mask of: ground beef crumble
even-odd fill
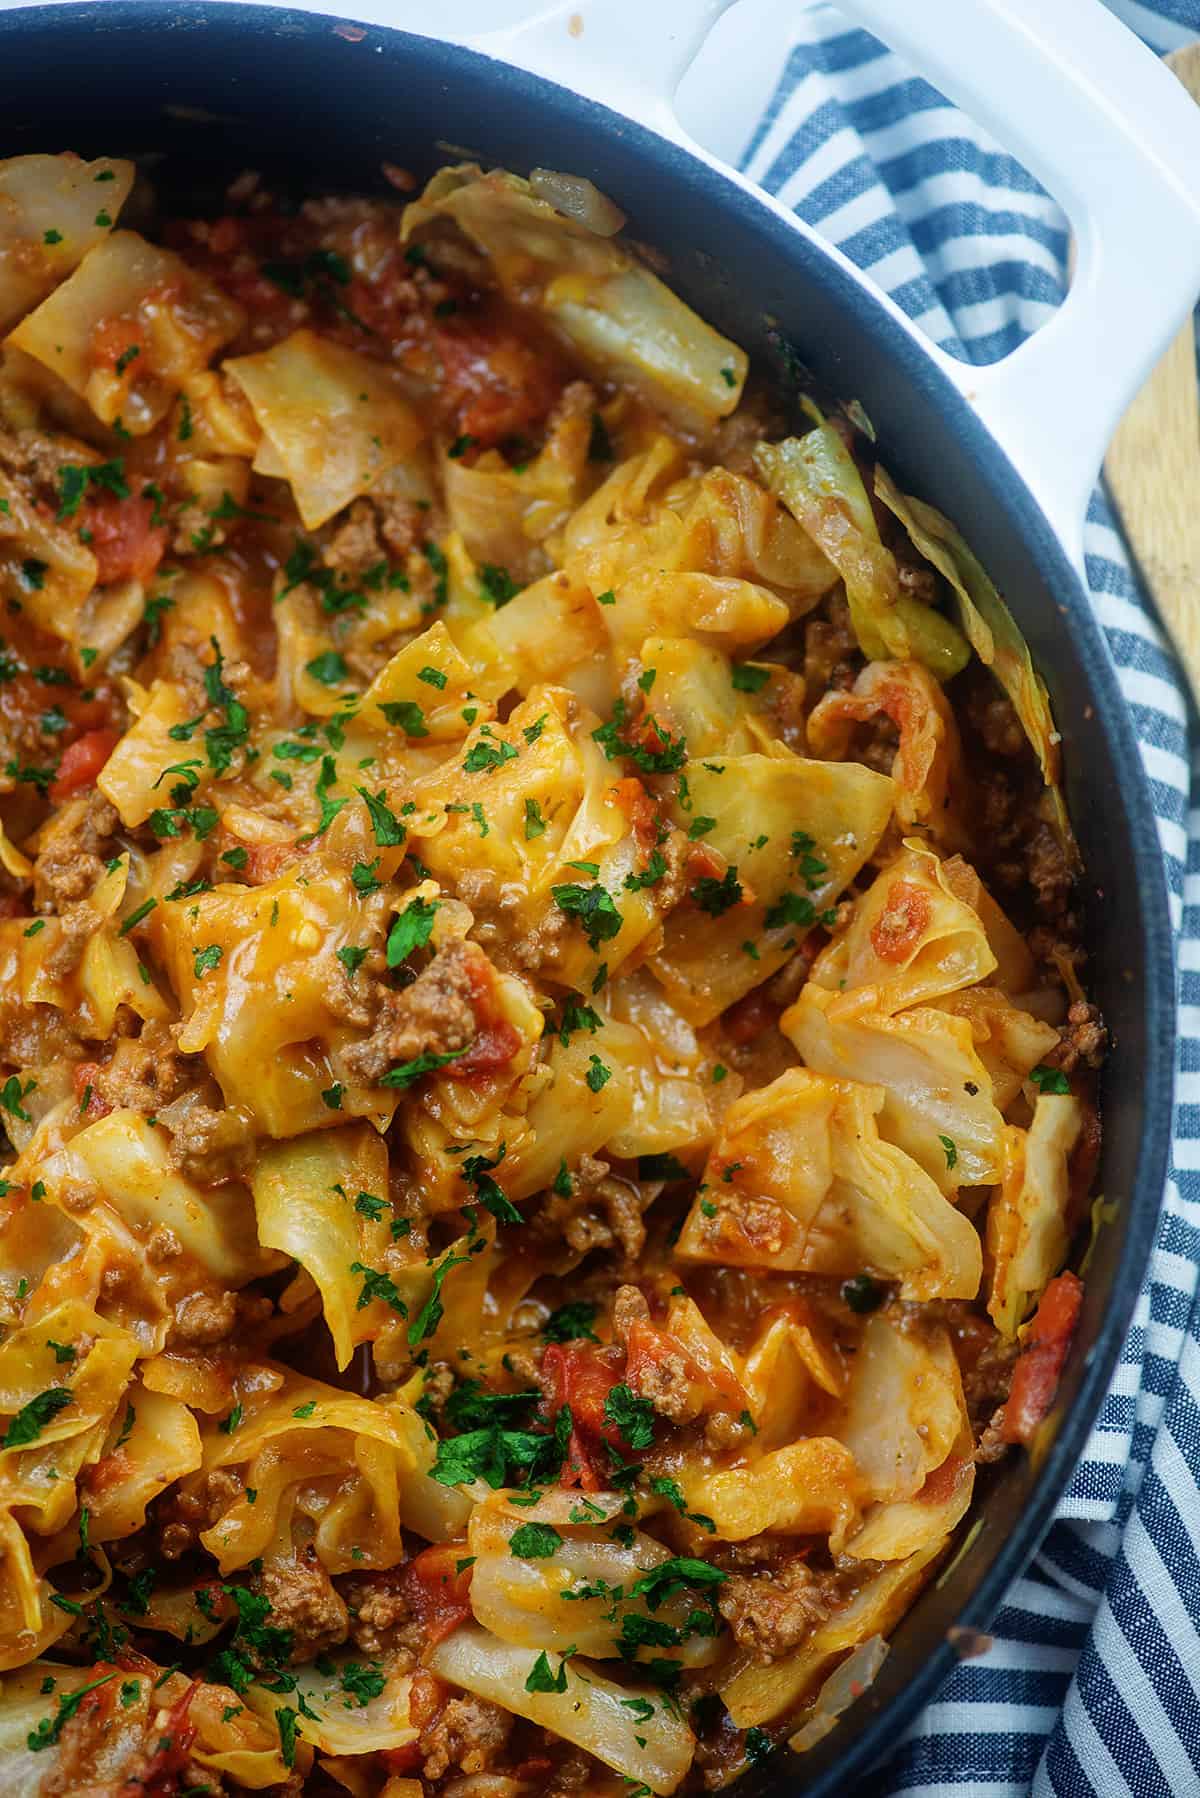
[[[342,1050],[341,1061],[352,1076],[367,1083],[377,1082],[393,1063],[410,1061],[426,1053],[441,1054],[456,1053],[469,1047],[476,1034],[476,1019],[472,1001],[477,983],[472,964],[483,957],[477,947],[458,938],[445,944],[411,986],[397,992],[378,984],[375,990],[377,1008],[375,1025],[366,1040]]]
[[[751,1652],[757,1661],[768,1662],[795,1649],[816,1626],[828,1619],[840,1598],[835,1574],[814,1572],[802,1556],[795,1556],[768,1573],[730,1576],[718,1590],[717,1604],[739,1647]]]
[[[608,1163],[584,1153],[573,1173],[570,1196],[548,1192],[538,1209],[529,1215],[530,1243],[563,1242],[579,1258],[595,1249],[619,1248],[624,1266],[632,1266],[640,1255],[647,1239],[643,1211],[651,1196],[642,1188],[612,1175]]]
[[[431,1780],[441,1779],[455,1765],[465,1774],[483,1773],[492,1765],[506,1745],[513,1726],[513,1716],[490,1701],[470,1695],[450,1699],[438,1716],[422,1733],[419,1744],[424,1760],[424,1776]]]
[[[90,893],[105,872],[106,865],[115,852],[114,835],[120,825],[116,809],[95,789],[67,801],[53,814],[41,833],[38,853],[34,863],[34,893],[37,910],[61,912]]]
[[[270,1560],[265,1563],[261,1577],[263,1592],[271,1605],[270,1620],[272,1626],[289,1631],[292,1639],[290,1657],[291,1664],[299,1665],[344,1642],[349,1632],[349,1616],[346,1604],[333,1586],[311,1543],[286,1560]]]

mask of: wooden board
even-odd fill
[[[1188,319],[1123,417],[1105,459],[1105,471],[1127,540],[1185,671],[1194,698],[1200,703],[1200,405],[1193,320]],[[1200,47],[1199,43],[1173,53],[1165,60],[1200,104]]]

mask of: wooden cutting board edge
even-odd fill
[[[1193,320],[1189,317],[1122,418],[1105,458],[1104,471],[1128,544],[1184,668],[1194,700],[1200,703],[1200,405]],[[1171,54],[1165,59],[1194,99],[1200,104],[1200,42]]]

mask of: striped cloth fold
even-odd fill
[[[1181,984],[1179,1076],[1172,1164],[1154,1253],[1121,1360],[1082,1460],[1030,1571],[1011,1590],[995,1621],[992,1650],[958,1668],[885,1764],[858,1787],[867,1798],[952,1794],[1177,1798],[1200,1793],[1200,1309],[1196,1302],[1200,1231],[1200,767],[1189,744],[1189,706],[1174,658],[1137,585],[1102,490],[1089,507],[1085,546],[1087,583],[1133,717],[1150,785],[1168,874]],[[741,160],[743,170],[843,249],[942,347],[973,364],[993,361],[1016,347],[1061,302],[1066,286],[1067,230],[1059,208],[1015,160],[892,54],[825,4],[788,14],[792,44]],[[1112,8],[1160,53],[1200,36],[1200,0],[1111,0]]]

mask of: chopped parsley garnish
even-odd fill
[[[533,1388],[507,1393],[487,1392],[478,1380],[466,1380],[451,1393],[445,1403],[445,1418],[456,1430],[475,1430],[498,1424],[511,1427],[522,1421],[524,1415],[541,1397],[540,1389]]]
[[[737,868],[731,865],[720,880],[710,876],[703,876],[690,890],[690,897],[700,910],[714,917],[720,916],[743,900],[743,889],[737,877]]]
[[[585,1077],[588,1088],[594,1093],[598,1093],[612,1077],[612,1069],[605,1064],[596,1053],[590,1055],[589,1064]]]
[[[334,952],[336,957],[341,962],[349,976],[353,977],[361,966],[369,951],[366,947],[346,945]]]
[[[594,1034],[601,1026],[603,1021],[598,1013],[589,1005],[571,999],[564,1002],[559,1032],[560,1039],[564,1047],[568,1046],[574,1033],[584,1030]]]
[[[514,581],[506,569],[496,564],[484,563],[479,570],[479,582],[482,593],[495,607],[500,608],[516,596],[521,590],[520,584]]]
[[[529,1521],[517,1527],[509,1541],[509,1554],[526,1559],[543,1559],[553,1556],[562,1543],[562,1536],[554,1526]]]
[[[427,1073],[435,1071],[461,1057],[467,1050],[462,1049],[445,1053],[423,1052],[412,1060],[395,1065],[380,1078],[379,1084],[405,1090]]]
[[[759,693],[771,678],[771,669],[749,663],[742,663],[733,666],[731,673],[732,684],[735,690],[752,694]]]
[[[622,917],[611,895],[606,888],[597,883],[589,887],[578,884],[557,885],[551,888],[553,900],[562,912],[579,920],[592,951],[597,950],[600,944],[617,936],[622,926]]]
[[[640,872],[626,876],[623,884],[626,891],[642,890],[658,884],[668,872],[668,865],[660,850],[656,848],[652,852],[645,866]]]
[[[683,735],[673,739],[653,715],[648,714],[637,727],[639,737],[636,742],[621,733],[627,723],[627,708],[623,699],[619,698],[614,703],[612,719],[592,732],[593,737],[603,748],[608,759],[627,758],[644,773],[667,773],[680,769],[687,756],[686,740]]]
[[[402,846],[406,840],[406,830],[387,805],[382,790],[373,795],[364,787],[358,785],[355,790],[366,806],[369,814],[377,846],[382,847]]]
[[[35,1730],[29,1732],[26,1738],[28,1748],[32,1751],[41,1751],[56,1744],[59,1740],[63,1726],[76,1714],[83,1699],[87,1694],[121,1676],[119,1671],[114,1671],[68,1693],[58,1695],[57,1700],[58,1709],[54,1717],[42,1719]]]
[[[1067,1095],[1070,1091],[1069,1079],[1062,1070],[1040,1065],[1031,1070],[1029,1077],[1040,1093],[1052,1095]]]
[[[939,1134],[939,1141],[942,1146],[946,1159],[947,1170],[953,1170],[958,1160],[958,1152],[954,1140],[948,1136]]]
[[[788,892],[782,895],[766,912],[765,925],[769,930],[792,925],[807,927],[817,921],[817,914],[813,902],[806,896]]]
[[[573,1190],[572,1178],[568,1169],[565,1159],[562,1159],[557,1173],[552,1184],[551,1190],[559,1197],[570,1198]]]
[[[431,1290],[417,1316],[410,1325],[407,1333],[410,1346],[415,1347],[422,1341],[434,1335],[443,1317],[442,1289],[447,1276],[455,1267],[469,1263],[470,1255],[455,1255],[450,1251],[434,1270]]]
[[[436,915],[440,907],[438,902],[426,902],[418,897],[413,899],[402,913],[394,920],[387,940],[386,955],[388,968],[395,968],[403,964],[414,951],[425,946],[429,940]]]
[[[552,1312],[542,1327],[542,1334],[548,1341],[559,1342],[578,1340],[599,1341],[592,1328],[599,1309],[598,1305],[589,1301],[581,1300],[569,1302]]]
[[[340,1669],[341,1688],[356,1701],[359,1707],[365,1707],[370,1700],[381,1695],[385,1689],[386,1677],[382,1670],[354,1662],[347,1662]]]
[[[275,1710],[274,1714],[279,1732],[281,1757],[285,1766],[290,1769],[294,1766],[296,1750],[298,1723],[298,1714],[295,1709],[285,1706]]]
[[[543,835],[547,829],[547,824],[541,813],[539,802],[532,798],[526,798],[524,805],[524,837],[527,842]]]
[[[611,1388],[605,1400],[604,1411],[605,1420],[615,1427],[626,1445],[635,1450],[643,1450],[653,1446],[654,1411],[650,1400],[635,1395],[627,1385],[619,1384]]]
[[[448,564],[446,556],[440,547],[430,541],[421,546],[434,576],[434,595],[433,602],[435,606],[445,605],[448,598]]]
[[[357,1299],[356,1309],[363,1310],[374,1300],[382,1301],[403,1318],[408,1318],[407,1304],[402,1300],[390,1276],[357,1261],[351,1264],[350,1271],[363,1275],[363,1283]]]
[[[505,741],[481,735],[462,762],[463,770],[469,772],[486,772],[491,771],[518,757],[518,751],[514,746]],[[482,726],[480,732],[487,731],[488,727]]]
[[[53,1387],[38,1394],[17,1411],[0,1440],[0,1447],[7,1448],[21,1447],[38,1440],[44,1427],[62,1410],[71,1404],[73,1395],[69,1388]]]
[[[660,1563],[639,1577],[630,1588],[630,1597],[643,1597],[649,1609],[657,1610],[663,1602],[675,1592],[690,1586],[717,1586],[730,1576],[725,1572],[693,1557],[677,1556]]]
[[[160,641],[162,626],[162,619],[166,612],[174,608],[176,603],[171,596],[164,594],[152,597],[146,601],[143,612],[143,621],[147,627],[147,645],[152,648]]]
[[[770,1735],[758,1725],[753,1725],[745,1731],[744,1748],[747,1761],[754,1765],[768,1758],[775,1751],[776,1745]]]
[[[563,1652],[557,1673],[552,1673],[545,1650],[540,1652],[525,1681],[525,1690],[531,1694],[544,1693],[564,1693],[567,1689],[566,1661],[575,1650],[571,1648]]]
[[[499,1223],[520,1224],[524,1222],[522,1215],[492,1176],[492,1171],[500,1165],[506,1153],[506,1145],[501,1143],[499,1153],[490,1159],[481,1154],[466,1157],[461,1164],[461,1176],[473,1184],[476,1199]]]
[[[205,667],[204,680],[206,695],[210,708],[224,713],[224,722],[205,731],[205,746],[210,765],[216,774],[221,775],[230,768],[234,750],[244,745],[249,735],[250,721],[249,713],[225,682],[223,676],[224,658],[217,639],[214,635],[209,640],[214,653],[214,661]]]
[[[552,1434],[512,1430],[496,1424],[439,1441],[431,1477],[445,1485],[468,1484],[481,1479],[493,1490],[555,1479],[562,1467],[572,1426],[569,1408],[561,1408]]]
[[[675,1479],[665,1476],[653,1476],[650,1480],[650,1489],[654,1494],[667,1498],[678,1512],[692,1522],[711,1533],[715,1532],[715,1520],[705,1514],[689,1512],[682,1490]]]
[[[19,1075],[9,1075],[0,1089],[0,1107],[20,1122],[29,1123],[33,1121],[23,1106],[23,1101],[36,1087],[36,1081],[31,1078],[22,1086]]]
[[[325,685],[333,685],[348,678],[348,667],[341,653],[333,650],[326,650],[305,664],[305,672],[312,678]]]
[[[59,508],[56,516],[58,523],[75,516],[90,485],[105,489],[122,499],[130,497],[130,490],[124,476],[123,458],[117,457],[110,461],[98,464],[64,464],[59,466]]]
[[[448,676],[442,671],[431,666],[426,666],[419,671],[417,678],[421,681],[439,690],[444,690],[447,684]]]
[[[419,705],[412,701],[378,702],[378,708],[383,714],[387,722],[402,729],[409,738],[426,738],[430,734],[425,723],[424,714]]]

